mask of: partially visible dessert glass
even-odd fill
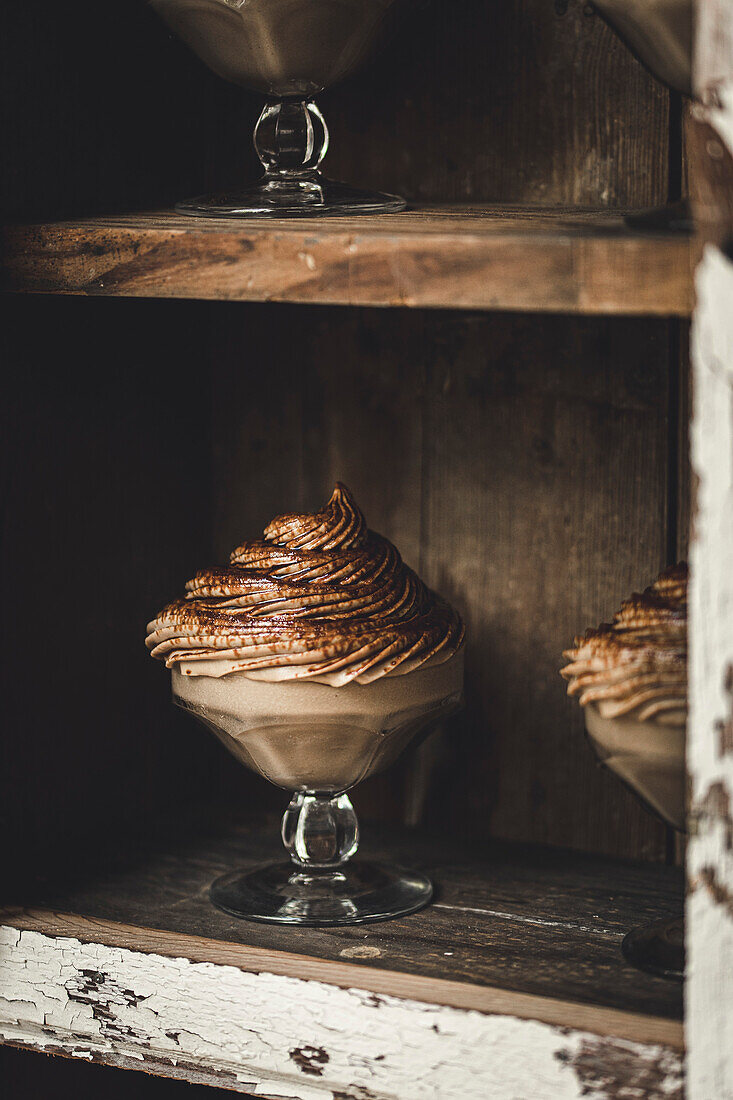
[[[147,645],[171,670],[174,701],[204,722],[240,762],[293,795],[282,822],[282,837],[291,862],[224,875],[211,886],[211,900],[228,913],[255,920],[289,924],[342,924],[384,919],[413,912],[429,902],[433,888],[426,875],[351,859],[358,847],[359,826],[347,792],[362,779],[389,765],[411,740],[460,706],[463,680],[463,626],[457,613],[423,584],[388,541],[370,530],[347,488],[339,484],[322,512],[280,516],[265,529],[264,540],[246,543],[234,550],[228,567],[200,572],[187,586],[187,596],[170,604],[149,624]]]
[[[686,794],[685,741],[687,714],[687,567],[683,563],[665,570],[650,588],[625,600],[612,622],[587,631],[564,656],[571,662],[560,671],[569,682],[568,695],[577,696],[584,709],[587,735],[600,760],[632,789],[657,815],[678,831],[684,832]],[[622,943],[625,958],[643,970],[671,978],[681,978],[684,970],[684,942],[682,917],[631,930]]]
[[[253,144],[265,173],[251,185],[222,194],[201,196],[177,203],[176,209],[183,214],[218,217],[274,217],[372,214],[399,211],[406,205],[400,196],[347,185],[324,176],[320,167],[330,145],[327,124],[313,97],[357,70],[394,24],[397,0],[149,0],[169,26],[218,76],[267,97],[254,131]]]
[[[692,96],[694,0],[594,0],[594,7],[656,79],[661,81],[673,91],[685,96]],[[665,205],[627,214],[624,220],[629,227],[637,231],[653,233],[668,232],[690,234],[695,230],[689,198],[683,198]]]

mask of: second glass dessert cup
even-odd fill
[[[181,213],[208,216],[252,217],[315,216],[391,212],[403,209],[406,203],[399,196],[357,188],[325,178],[319,167],[328,149],[329,129],[313,97],[354,71],[365,60],[391,17],[396,0],[149,0],[171,28],[218,76],[268,97],[254,131],[254,147],[265,171],[259,182],[229,193],[202,196],[177,203],[176,208]]]
[[[686,832],[685,811],[685,727],[650,721],[640,721],[633,717],[604,718],[595,704],[585,707],[586,732],[590,743],[602,764],[619,777],[653,813],[680,833]],[[634,928],[626,934],[622,943],[622,951],[627,961],[638,968],[661,977],[682,981],[684,970],[684,918],[680,916]]]
[[[668,568],[642,594],[635,593],[624,601],[612,621],[575,638],[574,647],[563,652],[571,662],[560,671],[569,684],[567,693],[578,697],[583,708],[588,739],[601,763],[621,779],[655,815],[680,832],[685,832],[686,773],[685,752],[687,709],[687,567],[684,562]],[[626,960],[641,969],[666,978],[682,979],[684,968],[683,918],[679,917],[634,928],[623,939],[622,950]]]
[[[311,682],[272,682],[251,679],[240,672],[221,677],[186,675],[175,667],[172,671],[173,700],[205,723],[240,762],[293,795],[282,820],[282,837],[290,861],[225,875],[213,882],[210,893],[213,904],[232,915],[256,921],[284,924],[329,925],[361,923],[398,917],[421,909],[432,898],[432,884],[424,874],[381,864],[352,859],[358,848],[359,826],[347,791],[365,778],[392,763],[410,741],[459,708],[462,695],[463,649],[444,663],[362,685],[354,683],[338,688]]]

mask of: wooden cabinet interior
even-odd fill
[[[455,834],[543,842],[607,853],[664,859],[665,830],[609,775],[599,769],[583,740],[580,710],[566,699],[557,670],[562,649],[579,628],[607,617],[629,591],[648,581],[670,556],[686,523],[677,505],[677,372],[669,369],[679,344],[678,322],[479,314],[171,302],[17,298],[12,321],[15,396],[6,433],[10,467],[2,572],[8,578],[4,700],[9,733],[7,780],[25,830],[47,836],[49,822],[126,828],[168,805],[219,796],[278,809],[285,796],[237,766],[190,718],[170,706],[166,675],[143,648],[144,623],[200,565],[223,560],[242,537],[262,529],[274,510],[319,506],[336,477],[351,485],[373,526],[396,542],[406,559],[464,612],[470,635],[466,710],[442,736],[355,792],[363,816],[448,826]]]
[[[684,551],[687,504],[684,395],[686,329],[679,321],[175,302],[18,298],[6,336],[15,394],[9,405],[9,521],[2,566],[8,585],[4,699],[9,733],[6,807],[25,838],[49,854],[65,834],[102,846],[108,833],[144,830],[155,812],[205,795],[280,807],[281,796],[241,769],[169,702],[165,678],[141,645],[145,621],[197,567],[218,559],[282,508],[319,505],[338,476],[352,486],[372,525],[395,541],[406,558],[465,612],[471,637],[466,711],[444,735],[356,793],[364,817],[446,824],[454,834],[548,842],[598,852],[663,860],[671,854],[666,830],[593,761],[556,669],[573,633],[610,615],[623,597]],[[586,3],[527,0],[492,6],[472,0],[460,5],[432,2],[415,9],[411,29],[358,77],[321,97],[332,132],[331,175],[424,201],[535,202],[640,207],[676,198],[682,176],[679,102],[648,76]],[[7,14],[7,78],[16,92],[3,137],[9,164],[3,204],[17,219],[30,220],[165,207],[180,196],[237,182],[256,169],[248,135],[260,103],[214,77],[168,33],[145,4],[112,5],[101,20],[91,0],[58,10],[15,5]]]
[[[373,187],[391,186],[415,202],[496,202],[638,207],[679,197],[681,136],[679,100],[649,76],[585,0],[521,0],[488,6],[481,0],[447,4],[439,0],[403,0],[408,15],[401,34],[356,76],[319,97],[333,139],[326,163],[330,176]],[[95,0],[80,0],[62,12],[16,5],[7,13],[3,63],[12,108],[4,119],[4,147],[9,167],[4,180],[3,208],[26,221],[165,207],[184,195],[240,184],[258,165],[249,139],[262,101],[215,76],[169,32],[144,0],[110,6],[101,20]]]

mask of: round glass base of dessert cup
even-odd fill
[[[200,196],[177,203],[175,208],[177,212],[193,216],[238,218],[259,217],[308,217],[362,215],[395,212],[405,209],[407,203],[401,197],[386,193],[359,189],[345,184],[327,179],[317,171],[304,176],[290,177],[286,176],[274,177],[266,175],[255,184],[242,190],[219,194]]]
[[[632,931],[627,934],[622,943],[623,954],[627,961],[639,969],[658,976],[672,980],[683,980],[685,962],[684,939],[684,925],[682,917],[652,923]]]
[[[383,921],[414,913],[428,904],[433,894],[432,883],[425,875],[388,866],[383,864],[358,860],[335,869],[300,868],[292,862],[270,865],[246,872],[233,872],[216,879],[210,889],[210,898],[214,905],[231,915],[252,921],[288,925],[344,925]]]

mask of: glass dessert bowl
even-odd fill
[[[657,816],[682,833],[685,829],[685,739],[687,711],[687,566],[680,564],[665,570],[650,588],[625,600],[611,624],[604,624],[575,639],[575,646],[563,654],[570,662],[561,673],[569,681],[568,694],[577,697],[584,708],[587,737],[602,763],[626,783]],[[629,932],[621,945],[626,959],[640,968],[665,977],[681,978],[684,970],[683,922],[681,918],[655,923]]]
[[[405,201],[394,195],[363,190],[326,179],[319,168],[328,148],[329,137],[326,123],[313,97],[359,68],[379,39],[387,21],[392,18],[395,0],[149,0],[170,27],[217,75],[268,98],[254,130],[254,146],[265,172],[257,183],[232,193],[194,198],[177,204],[176,209],[185,214],[216,216],[302,216],[388,212],[404,209]]]
[[[433,886],[423,874],[351,859],[358,847],[359,826],[347,792],[362,779],[389,765],[414,737],[459,707],[463,680],[463,627],[457,614],[418,579],[387,540],[370,531],[347,489],[338,484],[327,506],[320,513],[277,517],[266,529],[264,541],[243,544],[232,553],[229,567],[200,572],[187,586],[187,597],[169,604],[149,625],[147,645],[171,670],[174,701],[204,722],[240,762],[293,795],[282,822],[282,837],[291,862],[223,876],[211,886],[211,901],[229,913],[254,920],[291,924],[343,924],[385,919],[413,912],[429,902]]]

